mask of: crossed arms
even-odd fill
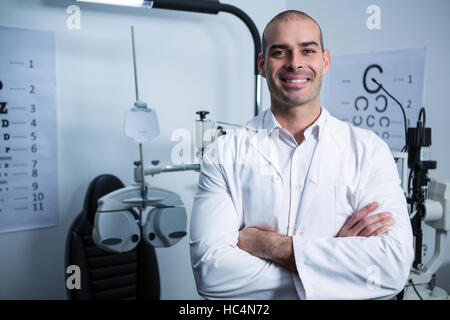
[[[247,228],[240,230],[242,217],[236,207],[238,200],[234,199],[220,166],[207,157],[203,161],[199,184],[199,189],[192,209],[190,240],[192,265],[199,294],[209,299],[288,299],[292,296],[288,289],[294,280],[296,291],[301,298],[314,299],[387,299],[396,295],[403,287],[406,281],[413,257],[411,228],[406,209],[406,203],[401,189],[398,183],[398,175],[387,145],[373,155],[372,167],[365,183],[376,185],[370,192],[365,190],[360,202],[366,205],[357,211],[335,237],[312,237],[304,235],[284,236],[271,231],[254,228]],[[368,285],[373,270],[377,271],[380,281],[373,286]],[[378,209],[383,212],[370,215]],[[375,199],[380,205],[372,204]]]

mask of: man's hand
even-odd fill
[[[395,221],[392,217],[392,213],[388,212],[383,212],[367,217],[368,214],[376,209],[380,205],[376,202],[374,202],[369,204],[354,214],[350,220],[346,223],[338,233],[337,237],[345,237],[358,236],[367,237],[379,235],[388,232],[388,227],[393,225]]]

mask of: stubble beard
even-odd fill
[[[271,95],[272,105],[275,101],[279,106],[285,108],[304,105],[314,100],[320,95],[320,91],[322,82],[322,75],[319,75],[307,84],[313,87],[309,95],[304,96],[295,94],[296,95],[291,96],[284,91],[300,91],[304,89],[286,89],[282,87],[277,85],[272,74],[268,74],[269,76],[267,80],[269,91]]]

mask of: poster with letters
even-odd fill
[[[346,55],[332,57],[329,73],[325,77],[325,88],[322,101],[322,105],[329,110],[331,114],[340,119],[349,122],[355,126],[372,130],[389,144],[392,152],[399,152],[405,146],[405,131],[403,114],[399,105],[380,88],[379,83],[394,97],[402,104],[405,111],[407,126],[415,127],[422,104],[426,48]]]
[[[0,26],[0,232],[6,232],[56,226],[58,222],[58,183],[56,94],[55,37],[53,32]]]

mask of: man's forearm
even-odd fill
[[[291,272],[297,273],[297,269],[294,255],[292,237],[278,234],[270,231],[265,231],[255,228],[246,228],[248,229],[241,230],[239,234],[239,239],[238,246],[242,249],[257,257],[273,261],[279,264]]]
[[[272,241],[267,259],[271,260],[281,265],[287,269],[292,272],[297,273],[297,268],[295,262],[293,247],[293,242],[292,237],[288,236],[280,235],[275,233]]]

